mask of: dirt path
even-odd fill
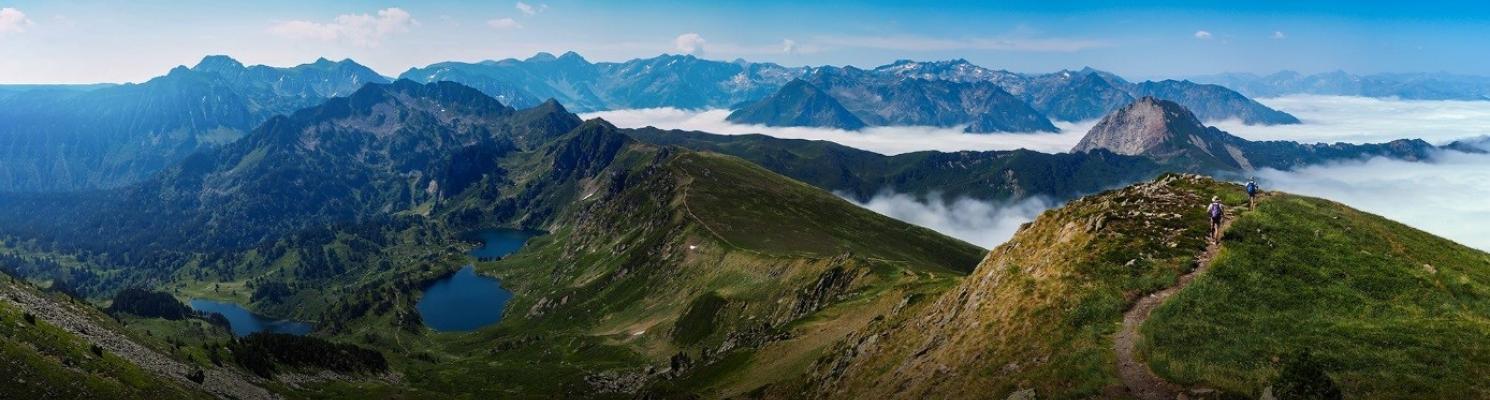
[[[101,347],[110,353],[126,359],[145,370],[167,379],[173,380],[185,387],[201,390],[223,399],[260,400],[278,399],[278,396],[257,385],[254,379],[227,368],[213,368],[204,370],[205,380],[201,385],[190,381],[185,377],[196,369],[139,344],[121,334],[99,326],[89,318],[81,306],[53,300],[7,282],[0,282],[0,301],[8,301],[46,321]]]
[[[1184,388],[1165,380],[1154,373],[1145,361],[1137,359],[1137,344],[1141,338],[1139,329],[1149,318],[1153,310],[1173,295],[1189,285],[1199,276],[1209,270],[1214,259],[1221,249],[1221,242],[1209,239],[1206,249],[1196,259],[1196,267],[1180,277],[1175,285],[1151,294],[1142,298],[1124,314],[1122,326],[1114,340],[1119,377],[1127,389],[1129,395],[1139,399],[1150,400],[1172,400],[1184,393]],[[1221,228],[1223,235],[1236,217],[1229,209]]]

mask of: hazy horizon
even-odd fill
[[[123,4],[96,1],[58,2],[23,0],[0,4],[0,51],[12,56],[0,60],[0,81],[7,83],[66,83],[139,82],[210,54],[227,54],[247,64],[290,66],[323,57],[334,59],[351,58],[389,76],[436,62],[524,58],[541,51],[556,54],[574,50],[592,61],[621,61],[673,52],[720,60],[744,59],[792,66],[829,65],[877,66],[900,59],[935,60],[963,58],[985,67],[1032,73],[1092,67],[1134,79],[1179,78],[1229,72],[1265,73],[1287,70],[1309,73],[1342,70],[1357,74],[1432,72],[1490,75],[1490,58],[1466,38],[1490,36],[1484,10],[1462,4],[1408,5],[1337,2],[1218,6],[1162,1],[1121,4],[1081,1],[1057,4],[988,4],[955,1],[928,8],[885,2],[795,4],[787,2],[717,2],[693,5],[651,1],[622,4],[558,0],[472,4],[451,0],[414,3],[337,1],[314,3],[275,1],[246,4],[152,2]]]

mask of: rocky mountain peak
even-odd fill
[[[1205,127],[1195,115],[1177,103],[1148,96],[1145,96],[1122,108],[1107,115],[1078,143],[1072,152],[1086,152],[1097,149],[1105,149],[1122,155],[1147,155],[1176,139],[1185,140],[1184,135],[1206,131]]]

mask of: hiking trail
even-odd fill
[[[1124,313],[1122,325],[1114,340],[1119,377],[1131,397],[1146,400],[1172,400],[1187,393],[1185,388],[1165,380],[1153,372],[1146,361],[1137,358],[1137,345],[1141,338],[1139,329],[1149,318],[1153,310],[1166,301],[1170,297],[1192,283],[1196,278],[1210,269],[1212,262],[1221,249],[1221,241],[1214,238],[1207,238],[1207,248],[1195,259],[1196,267],[1178,278],[1177,284],[1143,297]],[[1228,207],[1220,229],[1222,238],[1236,216]],[[1207,390],[1198,388],[1197,392]]]

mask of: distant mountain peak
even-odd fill
[[[550,62],[559,59],[551,53],[547,52],[539,52],[523,61],[530,62]]]
[[[581,55],[576,52],[572,51],[567,51],[557,58],[561,61],[572,62],[581,62],[588,63],[588,61]]]
[[[1194,114],[1177,103],[1149,96],[1145,96],[1107,115],[1078,143],[1072,152],[1085,152],[1097,149],[1105,149],[1121,155],[1148,155],[1166,145],[1186,134],[1206,131],[1205,127]]]
[[[190,70],[211,72],[234,71],[241,70],[245,68],[243,64],[236,60],[226,55],[207,55]]]

